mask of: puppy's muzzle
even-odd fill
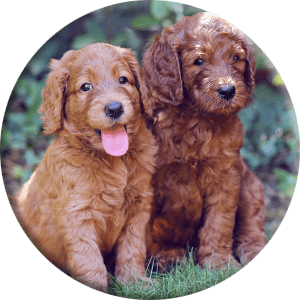
[[[105,106],[104,111],[107,116],[113,120],[120,118],[120,116],[124,113],[124,109],[122,104],[120,102],[114,101]]]
[[[217,92],[221,98],[228,101],[234,98],[236,91],[235,86],[233,85],[221,85],[217,90]]]

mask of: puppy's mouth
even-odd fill
[[[111,128],[112,129],[104,130],[94,129],[94,130],[102,140],[103,147],[105,151],[109,154],[113,156],[120,156],[124,155],[127,151],[129,146],[129,144],[126,125],[124,125],[118,124]]]

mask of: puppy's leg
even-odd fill
[[[83,208],[76,210],[70,204],[70,207],[66,207],[61,212],[58,219],[59,227],[61,234],[63,238],[68,260],[69,270],[73,278],[93,288],[104,291],[107,291],[107,272],[99,247],[100,242],[95,229],[95,224],[93,218],[93,211],[90,209],[85,209]]]
[[[202,170],[201,181],[199,184],[203,190],[204,200],[204,209],[202,223],[202,227],[199,232],[198,235],[200,242],[200,246],[197,252],[197,256],[199,263],[203,266],[208,265],[206,266],[224,267],[229,263],[232,265],[239,265],[235,258],[234,259],[232,250],[233,240],[233,231],[235,222],[235,218],[240,190],[240,182],[241,178],[240,173],[240,168],[236,165],[231,164],[231,167],[224,170],[216,170],[216,167],[212,173],[211,168],[205,169],[205,166]]]
[[[145,276],[146,247],[146,226],[150,217],[150,205],[144,206],[143,201],[150,203],[152,198],[146,199],[141,200],[135,199],[137,203],[133,205],[132,209],[125,225],[117,241],[115,250],[116,252],[116,268],[115,273],[116,277],[119,281],[128,283],[133,282],[136,280],[149,281],[149,278]]]
[[[259,179],[251,172],[243,161],[242,162],[243,166],[242,181],[240,196],[236,217],[236,222],[234,230],[234,244],[233,248],[235,254],[239,259],[242,264],[245,264],[252,260],[262,249],[266,243],[266,236],[264,231],[265,211],[265,204],[264,199],[263,186]]]
[[[187,164],[172,163],[163,166],[158,171],[153,180],[155,193],[154,198],[154,207],[151,219],[151,234],[153,242],[151,253],[158,267],[161,271],[166,269],[170,264],[175,265],[177,260],[182,260],[187,254],[187,246],[193,247],[198,245],[195,241],[197,238],[197,232],[200,226],[202,211],[203,200],[197,185],[197,178],[196,169]]]

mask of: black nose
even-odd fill
[[[105,112],[110,118],[115,119],[119,118],[123,113],[124,111],[122,104],[119,102],[114,101],[106,105],[104,109]]]
[[[231,85],[223,85],[225,86],[220,86],[217,90],[218,93],[222,99],[226,100],[230,100],[235,96],[235,92],[236,92],[235,86]]]

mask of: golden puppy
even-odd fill
[[[69,51],[59,60],[52,60],[51,65],[52,70],[47,79],[47,84],[43,91],[43,102],[40,109],[46,135],[57,134],[56,138],[49,147],[44,157],[28,182],[22,187],[15,200],[16,212],[24,229],[36,246],[49,260],[62,269],[67,271],[76,279],[92,287],[103,291],[107,291],[107,270],[103,259],[115,255],[115,274],[118,280],[130,281],[133,276],[144,276],[146,251],[145,228],[149,218],[153,191],[150,183],[154,167],[155,142],[143,119],[141,109],[141,97],[145,97],[144,79],[139,66],[131,51],[105,44],[97,43],[76,51]]]

